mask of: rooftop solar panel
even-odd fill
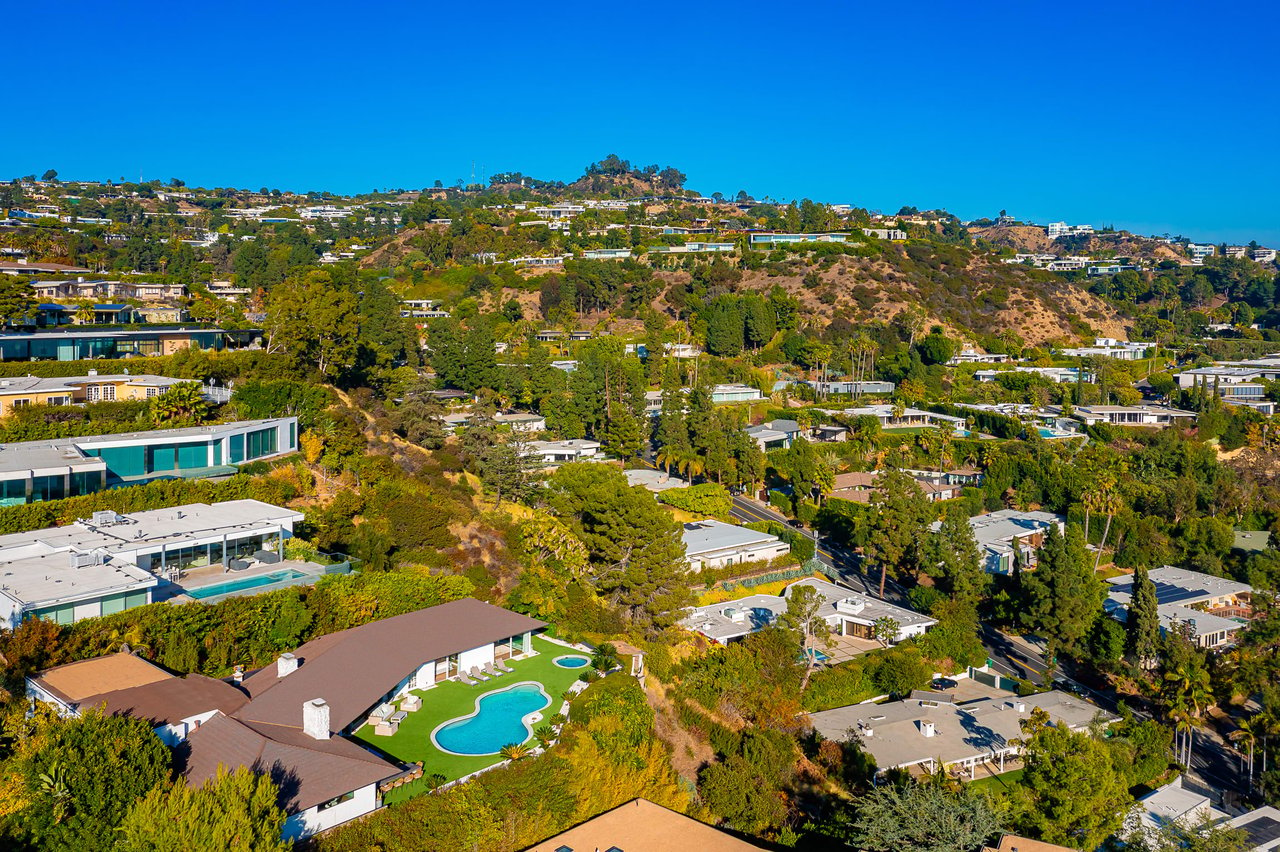
[[[1264,816],[1241,826],[1248,838],[1248,842],[1257,848],[1264,848],[1269,844],[1280,839],[1280,822],[1269,816]]]

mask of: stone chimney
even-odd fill
[[[303,703],[303,730],[306,735],[318,740],[327,740],[330,736],[330,707],[323,698],[317,698]]]
[[[278,678],[282,678],[297,670],[298,666],[298,661],[294,654],[286,652],[279,657],[277,663],[277,674]]]

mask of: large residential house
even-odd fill
[[[294,524],[304,519],[300,513],[254,500],[247,499],[208,504],[199,503],[124,514],[102,511],[68,525],[0,536],[0,626],[15,627],[27,617],[46,618],[63,625],[151,603],[156,586],[176,582],[186,569],[253,557],[262,552],[281,556],[285,539],[292,536]]]
[[[133,299],[148,301],[172,301],[184,298],[188,295],[187,285],[179,283],[130,282],[98,280],[88,280],[81,277],[72,280],[40,281],[31,282],[37,299],[52,301],[73,299],[88,300]]]
[[[114,487],[139,484],[158,479],[184,478],[191,479],[235,474],[238,465],[296,452],[298,445],[297,418],[289,417],[163,430],[0,444],[0,507],[82,495]]]
[[[984,571],[995,574],[1011,574],[1014,568],[1016,547],[1024,569],[1033,569],[1036,563],[1038,551],[1049,528],[1056,527],[1060,533],[1065,532],[1065,517],[1042,511],[1021,512],[1013,509],[1006,509],[970,518],[969,523],[980,552]],[[936,532],[942,526],[939,520],[930,527]]]
[[[789,448],[794,440],[801,435],[804,431],[797,421],[778,419],[745,428],[744,432],[755,441],[762,451],[781,448]]]
[[[280,804],[286,813],[285,839],[301,839],[381,808],[383,784],[416,771],[416,767],[398,766],[347,738],[382,704],[414,690],[426,690],[423,701],[430,701],[432,685],[486,665],[533,653],[532,636],[546,627],[546,623],[472,599],[463,599],[319,637],[237,682],[217,681],[194,674],[179,678],[128,655],[111,655],[43,671],[27,680],[30,694],[73,716],[93,706],[150,720],[163,740],[175,746],[175,762],[186,783],[197,787],[215,776],[219,768],[246,766],[271,775],[280,785]]]
[[[1093,346],[1089,347],[1069,348],[1059,350],[1058,354],[1065,357],[1110,357],[1118,360],[1135,361],[1145,358],[1154,347],[1151,343],[1130,342],[1111,338],[1096,338]]]
[[[699,571],[705,568],[714,569],[742,563],[767,561],[790,554],[790,546],[776,536],[712,519],[684,523],[682,537],[685,548],[685,557],[691,570]]]
[[[907,471],[930,503],[961,497],[963,493],[963,488],[973,483],[973,478],[961,475],[965,471]],[[880,471],[842,473],[835,476],[830,496],[859,503],[870,503],[872,495],[877,489],[877,481],[880,475]],[[977,483],[981,482],[982,472],[974,471]]]
[[[601,458],[599,454],[601,443],[585,439],[570,439],[551,441],[531,441],[524,445],[522,455],[532,461],[540,462],[544,465],[555,465],[572,462],[597,460]]]
[[[146,330],[128,331],[54,331],[0,334],[0,361],[79,360],[101,358],[123,358],[153,355],[169,355],[188,348],[194,348],[212,351],[253,346],[261,343],[262,330],[248,329],[231,331],[215,328],[168,328],[158,327]]]
[[[1199,647],[1213,650],[1229,646],[1252,616],[1252,587],[1247,584],[1181,568],[1167,566],[1149,571],[1148,577],[1155,586],[1161,632],[1165,633],[1174,628],[1185,630]],[[1121,623],[1125,623],[1134,585],[1133,575],[1124,574],[1107,580],[1111,585],[1105,605],[1106,610]]]
[[[1087,425],[1107,424],[1111,425],[1167,427],[1180,422],[1193,422],[1197,417],[1196,412],[1161,405],[1141,404],[1132,406],[1118,405],[1100,405],[1080,406],[1073,408],[1071,416]]]
[[[711,400],[714,404],[727,403],[733,403],[757,401],[763,398],[758,388],[740,384],[719,384],[712,387]]]
[[[87,375],[79,376],[48,378],[29,376],[0,379],[0,417],[7,416],[16,408],[33,405],[69,405],[88,402],[140,400],[157,396],[169,388],[186,380],[146,374],[99,374],[91,369]]]
[[[690,609],[680,625],[719,644],[724,645],[775,624],[786,611],[790,595],[798,588],[807,586],[816,589],[824,601],[818,614],[829,626],[833,635],[873,639],[876,620],[887,617],[891,618],[900,626],[893,643],[921,635],[938,622],[934,619],[916,612],[826,581],[811,578],[798,581],[788,586],[781,596],[759,594],[736,600]]]
[[[856,735],[864,751],[870,753],[881,773],[896,768],[926,767],[931,771],[953,767],[972,780],[978,767],[988,764],[995,772],[1003,772],[1006,760],[1018,757],[1025,735],[1020,726],[1036,708],[1047,711],[1054,726],[1064,726],[1074,731],[1084,730],[1099,718],[1109,724],[1117,719],[1082,699],[1057,690],[1030,696],[992,697],[957,705],[949,694],[916,691],[906,700],[877,704],[857,704],[809,714],[812,727],[827,740],[844,741]]]
[[[906,407],[896,411],[896,406],[889,404],[877,404],[846,409],[842,413],[847,417],[874,416],[880,423],[882,428],[890,429],[897,428],[916,428],[924,426],[933,426],[946,423],[951,424],[959,435],[966,430],[966,418]]]
[[[749,244],[753,247],[759,246],[764,247],[809,242],[829,242],[842,243],[847,242],[850,234],[834,232],[835,233],[753,233],[749,235]]]

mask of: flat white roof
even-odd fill
[[[686,549],[686,556],[692,558],[703,554],[776,542],[781,541],[775,536],[712,519],[698,521],[684,524],[682,536]]]

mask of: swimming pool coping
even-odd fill
[[[430,734],[431,743],[436,749],[445,754],[461,757],[485,757],[499,755],[505,744],[495,751],[483,753],[469,753],[457,752],[442,746],[437,739],[437,733],[444,727],[473,718],[479,714],[479,702],[487,697],[525,685],[536,685],[541,693],[547,700],[544,706],[521,717],[520,721],[527,730],[527,735],[520,745],[533,737],[533,723],[541,721],[543,712],[551,705],[553,700],[544,684],[535,680],[526,680],[488,691],[476,696],[471,713],[446,720],[435,727]]]

